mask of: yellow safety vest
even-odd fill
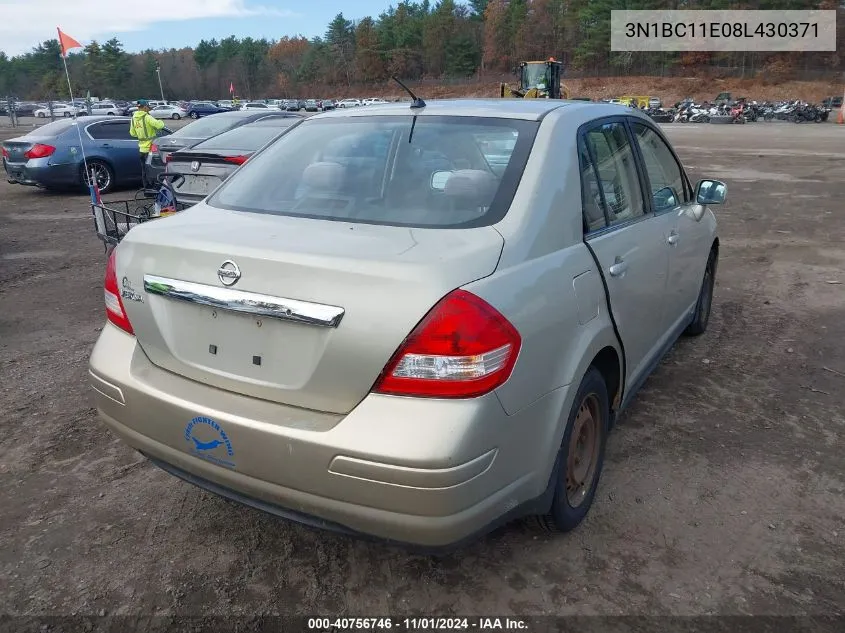
[[[164,122],[156,119],[144,111],[139,110],[134,113],[130,125],[130,135],[138,139],[139,151],[142,153],[149,153],[152,144],[152,140],[156,138],[156,132],[164,127]]]

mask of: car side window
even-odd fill
[[[669,148],[660,136],[649,127],[640,123],[632,122],[633,131],[642,155],[651,190],[653,209],[656,213],[674,208],[689,201],[686,189],[684,185],[684,178],[682,169]]]
[[[602,229],[606,227],[606,218],[598,179],[588,151],[583,139],[579,137],[578,146],[581,181],[582,209],[584,232],[588,233]]]
[[[614,122],[603,124],[586,132],[586,141],[591,154],[595,161],[595,168],[600,188],[604,196],[609,227],[635,219],[645,214],[645,208],[634,154],[624,123]]]
[[[91,137],[95,139],[110,140],[134,140],[129,131],[129,125],[125,122],[104,122],[89,126],[87,130]]]

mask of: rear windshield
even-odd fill
[[[66,120],[60,120],[43,125],[29,132],[26,136],[37,137],[54,137],[61,134],[70,128],[73,124],[73,120],[68,119]]]
[[[404,116],[368,116],[306,120],[248,162],[207,201],[212,206],[252,212],[396,226],[451,228],[489,225],[499,221],[509,208],[525,166],[539,122],[478,117]]]
[[[205,138],[216,135],[231,129],[243,121],[244,117],[238,116],[230,116],[222,114],[213,114],[215,115],[200,119],[174,132],[171,136],[175,137],[190,138]]]
[[[202,142],[193,147],[192,150],[232,150],[255,151],[259,149],[295,122],[296,119],[287,120],[277,119],[273,121],[275,125],[250,124],[239,127]]]

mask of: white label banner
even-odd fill
[[[612,10],[611,15],[611,50],[617,52],[652,52],[681,51],[718,52],[741,51],[791,52],[836,52],[836,10],[780,11],[758,10]]]

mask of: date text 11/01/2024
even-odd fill
[[[625,24],[625,38],[744,38],[748,39],[771,38],[819,38],[819,24],[815,22],[788,22],[779,23],[773,22],[753,24],[738,22],[629,22]]]
[[[483,631],[503,630],[524,631],[528,633],[528,624],[524,619],[509,617],[429,617],[422,616],[418,617],[392,618],[388,617],[366,618],[308,618],[306,630],[318,632],[374,630],[379,631],[393,630],[420,631],[478,630]]]

